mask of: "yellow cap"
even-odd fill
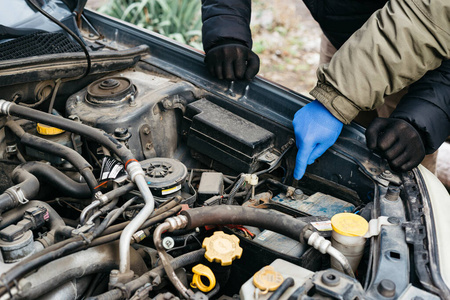
[[[335,215],[331,219],[331,224],[334,231],[342,235],[347,236],[364,236],[368,230],[369,225],[367,221],[362,217],[356,214],[348,213],[340,213]]]
[[[216,279],[214,274],[210,268],[202,264],[198,264],[192,268],[193,273],[194,273],[191,284],[191,287],[196,288],[203,292],[208,292],[212,290],[215,286],[216,284]],[[209,281],[209,286],[205,285],[201,279],[201,275],[202,276],[206,277]]]
[[[37,132],[42,135],[57,135],[62,133],[65,132],[64,130],[46,125],[39,123],[37,123]]]
[[[239,245],[239,239],[235,235],[231,235],[227,234],[222,231],[216,231],[211,237],[205,238],[203,242],[202,247],[206,249],[205,256],[206,259],[211,262],[215,261],[219,263],[223,266],[231,265],[233,260],[241,257],[243,249]]]
[[[262,269],[254,274],[253,279],[253,284],[258,288],[263,291],[274,291],[282,284],[284,280],[281,274],[275,270],[272,266],[267,266]]]

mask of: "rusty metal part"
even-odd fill
[[[92,83],[88,86],[86,100],[92,104],[113,105],[124,102],[128,100],[136,95],[136,88],[132,83],[130,79],[123,77],[111,77],[107,78],[103,78]]]

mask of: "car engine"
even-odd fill
[[[301,182],[292,179],[296,150],[292,129],[282,118],[298,108],[301,98],[275,87],[269,89],[282,100],[263,104],[264,89],[242,83],[215,82],[202,73],[203,67],[196,72],[180,71],[187,58],[173,56],[163,61],[163,52],[172,53],[174,46],[141,45],[142,36],[128,36],[99,22],[95,27],[109,36],[101,36],[87,20],[81,33],[91,50],[88,61],[73,40],[58,33],[37,33],[0,44],[0,54],[9,49],[34,50],[46,40],[57,52],[65,42],[74,47],[58,53],[19,57],[17,52],[0,59],[0,299],[341,299],[390,298],[399,296],[395,284],[377,273],[376,268],[409,273],[408,249],[401,224],[406,220],[405,209],[400,200],[401,177],[390,172],[383,161],[369,152],[361,141],[361,131],[352,127],[345,129],[337,144],[309,167]],[[435,296],[411,286],[406,279],[403,287],[426,296]],[[403,178],[406,186],[415,186],[413,178]],[[381,246],[389,250],[385,256],[378,256]]]
[[[108,299],[153,294],[157,297],[214,297],[238,294],[247,299],[254,297],[253,283],[245,283],[261,266],[274,264],[290,274],[312,277],[313,271],[326,269],[330,262],[324,249],[329,247],[330,218],[339,213],[353,213],[361,204],[352,193],[343,200],[328,194],[285,184],[293,165],[286,157],[295,153],[294,140],[287,137],[278,148],[275,133],[217,104],[207,92],[185,81],[146,70],[143,62],[94,80],[62,83],[59,90],[77,90],[66,98],[56,97],[52,108],[51,99],[43,102],[45,108],[35,105],[48,89],[56,89],[59,82],[44,81],[25,85],[32,94],[24,95],[24,85],[6,87],[12,101],[1,100],[3,165],[0,234],[1,268],[8,273],[21,272],[14,279],[22,277],[9,290],[14,299],[95,297]],[[315,248],[300,242],[299,236],[315,234]],[[35,103],[13,101],[20,93],[20,99],[33,99]],[[267,292],[265,282],[259,290],[262,298]],[[179,259],[181,265],[176,268],[171,265]],[[163,278],[166,273],[171,283]]]

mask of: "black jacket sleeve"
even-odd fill
[[[312,16],[319,24],[323,32],[335,48],[338,49],[344,44],[347,39],[364,24],[375,11],[381,8],[386,4],[387,0],[303,0],[303,1],[310,11]]]
[[[420,133],[424,143],[425,149],[427,154],[432,153],[437,150],[440,146],[450,134],[450,59],[443,62],[440,67],[432,71],[427,72],[421,79],[410,86],[408,92],[402,99],[390,117],[403,119],[407,121],[415,127]]]
[[[206,52],[216,45],[221,43],[224,40],[236,40],[251,49],[252,45],[252,41],[250,28],[251,8],[251,0],[202,0],[202,23],[203,21],[202,33],[203,47]]]

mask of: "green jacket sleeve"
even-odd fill
[[[350,123],[361,110],[373,110],[383,104],[385,95],[389,95],[399,91],[419,79],[428,71],[439,67],[443,60],[450,58],[450,1],[444,0],[391,0],[384,7],[373,14],[370,18],[337,52],[329,64],[320,66],[317,72],[318,80],[317,86],[310,93],[317,99],[336,117],[345,124]]]

